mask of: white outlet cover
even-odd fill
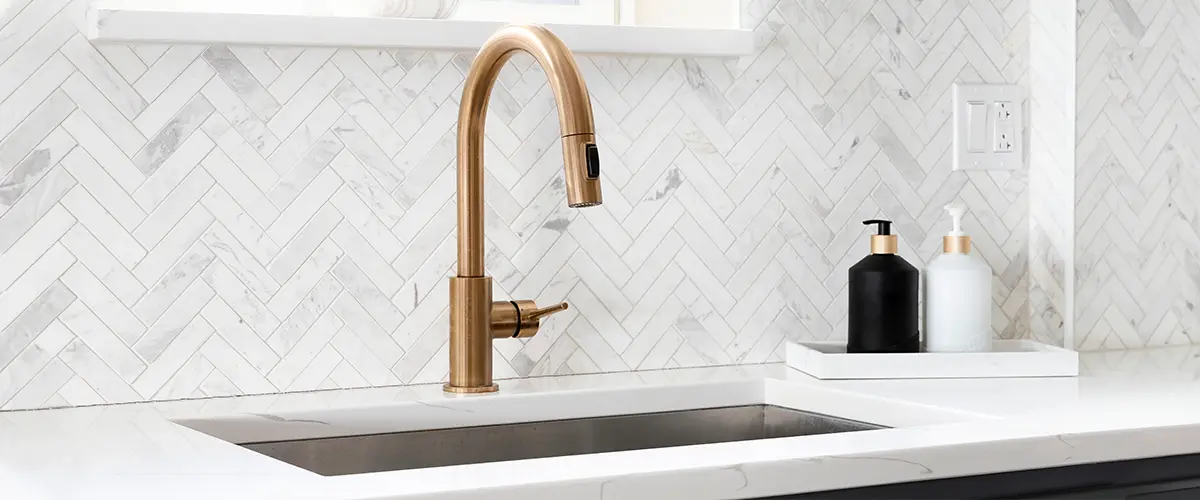
[[[953,88],[953,170],[1018,170],[1024,168],[1024,120],[1023,113],[1024,91],[1019,85],[1001,84],[978,84],[956,83]],[[1012,146],[1010,151],[998,151],[996,138],[997,112],[987,112],[982,131],[977,118],[972,126],[971,114],[972,106],[982,105],[985,110],[997,110],[996,103],[1012,103],[1011,109],[1012,115],[1004,127],[1012,127]],[[981,143],[987,145],[981,150],[977,147]],[[973,137],[982,133],[983,140]]]

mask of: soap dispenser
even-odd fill
[[[925,349],[930,352],[985,352],[991,350],[992,272],[984,261],[971,253],[971,239],[962,230],[962,218],[966,211],[963,205],[952,204],[945,207],[952,220],[952,231],[943,238],[943,254],[933,259],[926,268],[924,306],[925,336]]]
[[[877,234],[870,237],[870,254],[849,269],[848,353],[914,353],[919,351],[920,343],[918,316],[919,272],[915,267],[896,254],[898,246],[897,237],[891,234],[891,220],[867,220],[864,225],[877,225]]]

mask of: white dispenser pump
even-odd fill
[[[950,204],[943,207],[949,214],[952,220],[952,229],[948,236],[965,236],[962,231],[961,226],[962,219],[965,214],[966,210],[965,206],[958,204]]]
[[[947,254],[970,254],[970,237],[965,234],[962,230],[962,219],[966,211],[966,206],[959,204],[948,204],[944,208],[949,214],[952,220],[952,229],[947,236],[943,237],[943,251]]]
[[[925,349],[929,352],[985,352],[991,349],[991,286],[992,272],[983,260],[970,253],[971,239],[962,229],[962,220],[966,212],[966,207],[960,204],[949,204],[944,207],[952,221],[952,229],[943,239],[944,253],[931,261],[925,271],[924,288]]]

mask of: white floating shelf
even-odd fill
[[[437,49],[475,51],[495,31],[506,23],[481,21],[359,17],[315,16],[292,14],[261,14],[174,10],[156,10],[152,7],[110,0],[96,0],[89,14],[89,38],[94,41],[266,45],[320,46]],[[607,25],[547,24],[576,53],[713,56],[722,57],[749,55],[755,52],[753,32],[745,29],[687,28]]]

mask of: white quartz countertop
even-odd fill
[[[1096,462],[1200,452],[1200,346],[1091,353],[1081,357],[1083,377],[1046,379],[819,381],[780,365],[708,368],[502,381],[499,395],[448,396],[432,385],[21,412],[0,413],[0,488],[4,498],[101,499],[389,499],[393,498],[586,499],[662,499],[747,498]],[[328,436],[760,403],[766,403],[881,424],[892,429],[400,471],[325,477],[263,456],[221,439],[253,441]]]

